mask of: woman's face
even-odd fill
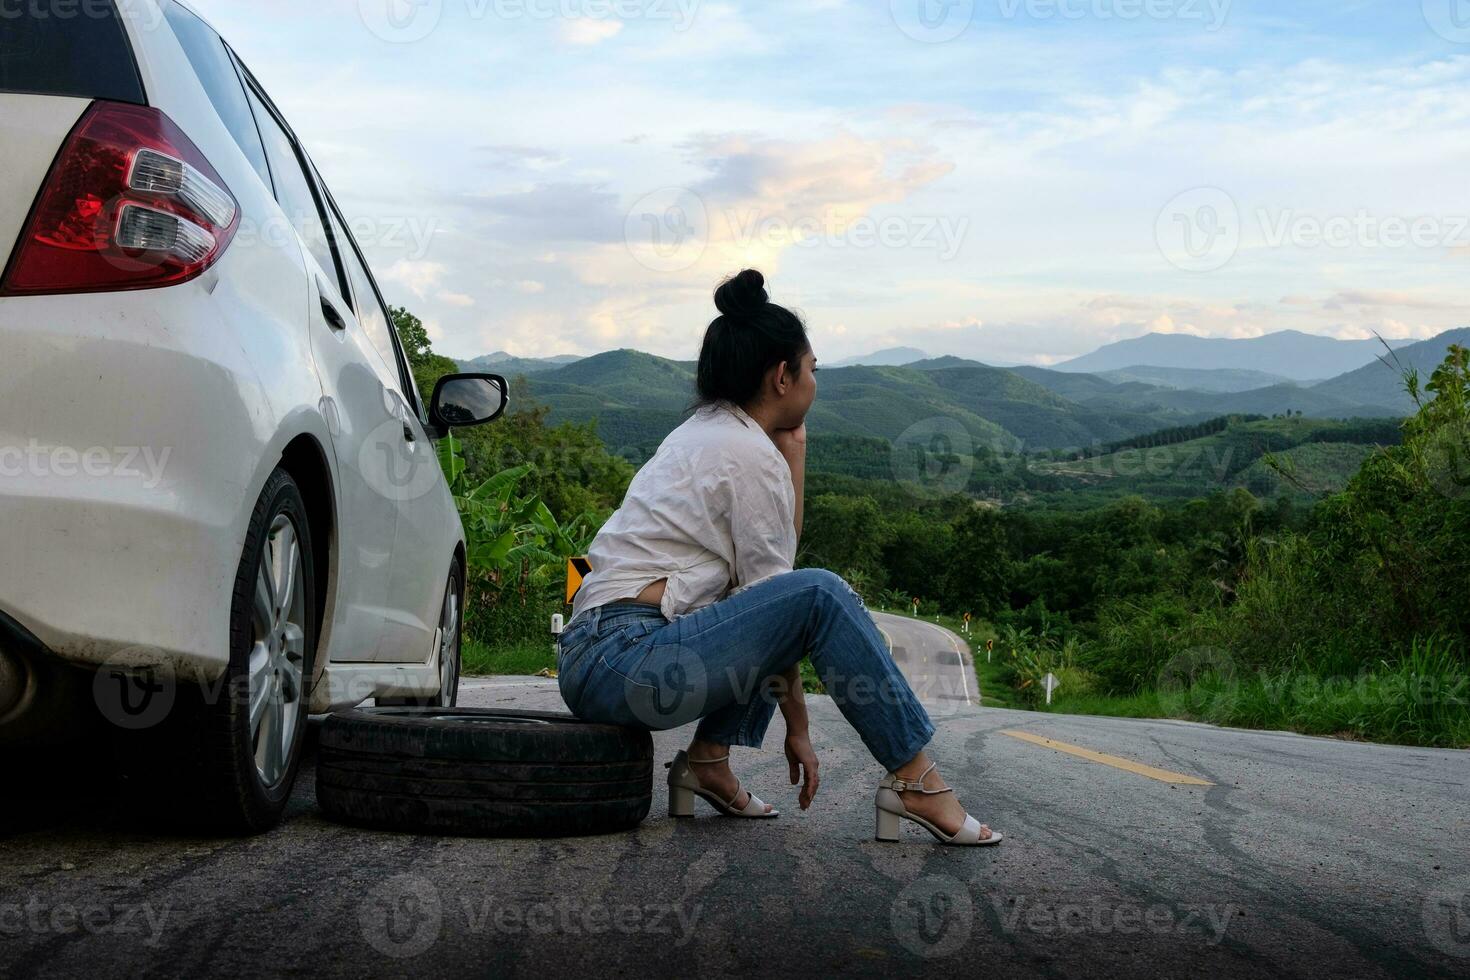
[[[782,428],[795,428],[803,424],[814,403],[817,392],[816,372],[817,368],[817,358],[813,352],[809,351],[801,358],[801,370],[794,376],[787,372],[787,387],[781,403],[783,421]]]

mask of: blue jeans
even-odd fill
[[[840,577],[822,570],[803,570],[780,576],[675,621],[667,621],[656,606],[621,601],[582,613],[560,638],[559,681],[562,697],[577,718],[661,732],[700,720],[696,738],[716,745],[760,747],[779,701],[772,682],[809,656],[827,691],[877,761],[891,773],[917,756],[934,737],[934,725],[893,661],[863,602]]]

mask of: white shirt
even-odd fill
[[[660,608],[670,621],[794,568],[797,545],[795,525],[796,495],[789,466],[765,431],[741,409],[732,406],[704,407],[667,437],[654,457],[635,475],[623,504],[598,534],[587,556],[592,569],[575,600],[572,617],[611,602],[636,598],[647,586],[667,578],[668,582]]]

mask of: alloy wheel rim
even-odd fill
[[[299,728],[299,707],[304,695],[305,615],[304,563],[296,527],[290,517],[282,513],[273,520],[257,569],[252,617],[253,641],[249,659],[248,723],[257,775],[265,786],[272,789],[285,780]]]
[[[459,599],[456,581],[452,579],[446,595],[441,617],[440,678],[440,704],[447,707],[452,706],[458,671],[459,637]]]

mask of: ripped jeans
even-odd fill
[[[716,745],[760,747],[778,704],[770,683],[809,656],[828,693],[875,758],[891,773],[918,755],[934,737],[934,725],[895,664],[862,601],[841,578],[827,571],[801,570],[777,577],[669,623],[655,606],[622,601],[584,612],[566,629],[559,641],[559,685],[564,700],[577,718],[662,732],[700,720],[696,738]]]

